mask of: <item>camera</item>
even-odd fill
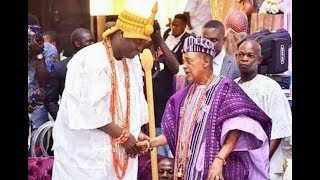
[[[37,25],[28,25],[28,54],[31,49],[31,45],[32,41],[34,41],[38,43],[42,43],[43,39],[42,41],[41,31],[41,27]]]

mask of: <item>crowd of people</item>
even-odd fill
[[[292,145],[292,117],[290,105],[279,84],[272,79],[258,72],[259,65],[263,60],[261,45],[254,39],[247,39],[237,46],[239,39],[235,34],[241,34],[242,38],[247,34],[248,26],[239,32],[236,27],[227,26],[220,20],[212,18],[209,1],[189,0],[190,6],[186,7],[184,12],[175,15],[168,29],[163,32],[155,17],[157,10],[156,3],[147,17],[124,9],[115,22],[108,22],[101,42],[96,42],[94,35],[89,29],[78,27],[70,35],[73,52],[72,56],[64,57],[56,32],[50,30],[42,32],[40,24],[36,16],[29,14],[28,21],[28,109],[31,138],[40,127],[50,119],[54,121],[51,141],[46,141],[47,151],[52,151],[50,159],[53,180],[86,179],[135,179],[152,180],[150,152],[157,148],[158,156],[158,179],[257,180],[281,180],[285,170],[283,166],[286,160],[291,157]],[[146,98],[145,76],[141,64],[140,54],[145,48],[150,49],[153,59],[152,78],[156,137],[150,138],[148,129],[149,113]],[[43,156],[40,141],[36,140],[35,152],[38,157]],[[178,74],[185,78],[185,84],[179,85]],[[209,12],[207,17],[199,15],[205,12]],[[225,47],[235,47],[232,52]],[[32,156],[33,167],[35,161]],[[193,9],[198,9],[196,14]]]

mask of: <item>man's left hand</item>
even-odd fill
[[[224,178],[222,174],[223,166],[223,161],[219,159],[215,158],[211,166],[210,167],[208,175],[207,180],[224,180]]]

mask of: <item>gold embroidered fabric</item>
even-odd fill
[[[237,1],[239,0],[210,0],[211,8],[212,18],[213,20],[217,20],[221,22],[224,22],[225,18],[230,11],[235,10],[239,10],[240,8],[240,3]]]

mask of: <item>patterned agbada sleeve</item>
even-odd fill
[[[161,122],[161,126],[163,133],[166,138],[171,151],[173,154],[174,156],[175,152],[176,144],[177,140],[176,137],[176,133],[178,130],[176,119],[175,109],[174,104],[174,99],[172,98],[170,98],[167,103],[163,116]]]
[[[189,85],[184,88],[176,93],[172,96],[170,98],[167,103],[161,122],[161,126],[163,133],[165,136],[167,140],[172,153],[175,155],[175,151],[176,147],[178,130],[179,126],[179,120],[181,104],[183,102],[184,98],[186,95],[191,86]]]
[[[225,88],[223,95],[224,94],[223,100],[219,110],[218,121],[221,125],[223,122],[223,120],[229,119],[236,116],[245,115],[259,122],[264,130],[268,137],[268,139],[270,139],[271,133],[271,128],[272,122],[269,116],[260,109],[241,88],[240,86],[230,79],[231,80],[225,80],[228,81],[223,88]]]
[[[270,140],[271,120],[245,93],[238,84],[236,84],[231,78],[222,77],[219,85],[217,86],[209,114],[208,113],[208,118],[212,118],[206,126],[207,128],[206,135],[206,142],[212,144],[206,148],[205,153],[204,172],[204,176],[206,176],[213,161],[214,157],[219,151],[221,147],[220,143],[222,126],[226,122],[231,119],[233,119],[232,125],[238,125],[234,122],[242,123],[243,118],[236,118],[234,117],[247,116],[261,126],[264,132],[261,132],[255,135],[261,135],[266,134],[268,140],[266,141],[261,137],[256,141],[251,141],[250,148],[256,148],[261,147],[261,143],[260,140],[267,142]],[[243,151],[231,152],[226,161],[228,162],[224,169],[224,177],[227,179],[243,179],[247,176],[250,159],[248,152]],[[268,173],[263,171],[264,176]],[[268,156],[264,156],[268,161]]]

